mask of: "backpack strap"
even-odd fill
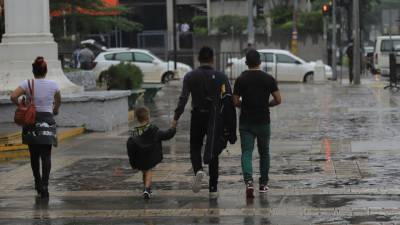
[[[34,79],[30,79],[32,80],[28,80],[28,86],[31,98],[31,103],[34,104]],[[30,81],[32,81],[32,85],[31,83]]]

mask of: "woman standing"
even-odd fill
[[[49,196],[48,187],[51,164],[51,153],[52,145],[57,146],[56,125],[53,115],[57,115],[61,102],[61,95],[58,85],[54,81],[45,79],[47,72],[47,65],[43,57],[37,57],[32,66],[32,70],[35,78],[31,80],[26,80],[19,85],[11,95],[11,101],[18,106],[19,97],[25,95],[28,99],[32,99],[30,92],[30,86],[32,87],[33,95],[36,108],[36,115],[35,124],[31,126],[24,126],[22,132],[22,142],[29,146],[30,157],[32,170],[35,182],[35,188],[38,194],[42,198],[48,198]],[[40,174],[40,160],[42,165],[42,174]]]

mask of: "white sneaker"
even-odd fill
[[[219,197],[219,193],[217,191],[215,192],[209,192],[209,198],[212,199],[217,199]]]
[[[193,179],[192,188],[192,189],[194,193],[198,193],[200,191],[203,177],[205,176],[205,173],[201,170],[199,170],[196,174]]]

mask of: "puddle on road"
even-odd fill
[[[322,172],[324,170],[320,167],[305,168],[295,167],[293,168],[283,169],[282,172],[284,174],[296,175],[297,174],[305,174],[318,172]]]

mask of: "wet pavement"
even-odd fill
[[[145,202],[141,195],[142,186],[140,173],[131,169],[128,162],[125,147],[129,125],[108,133],[88,133],[64,142],[53,151],[53,165],[50,183],[50,200],[46,201],[35,198],[29,162],[26,158],[0,163],[0,224],[23,225],[46,225],[105,224],[109,225],[136,224],[156,225],[161,224],[241,224],[245,225],[266,224],[400,224],[400,137],[400,93],[392,93],[383,89],[384,83],[368,79],[359,87],[334,83],[320,84],[280,84],[284,103],[271,111],[272,127],[270,190],[267,194],[256,193],[255,200],[246,200],[241,173],[239,143],[229,147],[221,155],[219,195],[218,199],[209,199],[207,182],[203,182],[203,189],[196,195],[191,190],[192,171],[188,154],[189,138],[188,134],[190,113],[187,109],[179,123],[179,129],[175,138],[164,144],[164,161],[156,167],[154,174],[154,194],[151,200]],[[178,82],[167,85],[157,96],[154,103],[149,105],[154,123],[164,128],[169,125],[180,89]],[[257,178],[258,160],[255,156],[254,165]]]

